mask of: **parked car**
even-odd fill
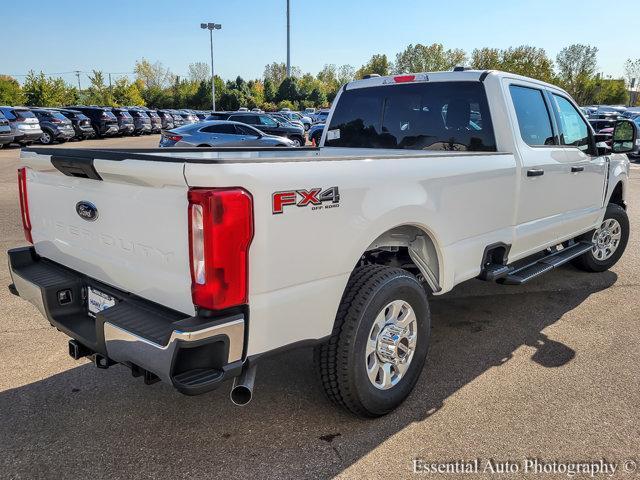
[[[316,108],[310,107],[305,109],[303,113],[302,111],[303,115],[311,117],[316,113]]]
[[[156,111],[161,119],[161,130],[168,130],[174,128],[174,118],[172,114],[169,110],[161,109]]]
[[[243,123],[228,121],[205,121],[180,127],[175,129],[162,132],[159,147],[293,147],[294,143],[287,138],[265,134],[259,130]]]
[[[162,126],[162,120],[156,110],[148,109],[144,109],[144,110],[150,118],[151,122],[151,133],[160,133]]]
[[[266,113],[258,114],[250,112],[238,112],[230,115],[227,120],[235,121],[251,125],[257,128],[261,131],[271,135],[282,136],[291,139],[296,147],[305,145],[304,128],[282,122],[276,120]]]
[[[133,118],[134,124],[134,135],[138,135],[151,133],[152,128],[151,123],[151,119],[146,112],[138,108],[128,108],[129,112]]]
[[[180,110],[179,113],[181,115],[185,122],[185,124],[191,124],[195,123],[199,121],[198,117],[194,114],[185,110]]]
[[[271,113],[271,112],[267,114],[273,118],[277,121],[282,123],[284,124],[296,126],[304,129],[304,126],[301,121],[288,119],[288,117],[280,113]]]
[[[325,124],[323,123],[317,123],[313,125],[307,132],[309,141],[316,146],[320,146],[320,141],[324,130]]]
[[[31,110],[38,120],[42,131],[39,141],[46,146],[55,142],[63,143],[71,139],[76,135],[71,120],[56,110],[40,108],[32,108]]]
[[[213,120],[227,120],[231,114],[236,112],[221,111],[217,111],[215,112],[211,112],[205,119],[206,121]]]
[[[602,130],[608,128],[613,128],[618,120],[612,118],[602,119],[596,119],[590,118],[588,120],[591,125],[596,133],[598,133]]]
[[[330,112],[329,110],[323,110],[316,112],[316,113],[313,119],[315,124],[316,123],[326,123],[328,116]]]
[[[89,118],[81,112],[77,110],[58,108],[57,110],[70,120],[74,129],[76,140],[82,140],[93,137],[95,136],[95,132],[91,125],[91,122]]]
[[[174,124],[174,128],[185,125],[187,123],[183,117],[179,112],[178,110],[171,110],[172,116],[173,114]]]
[[[135,129],[134,120],[128,109],[123,107],[116,107],[111,109],[112,112],[116,117],[118,121],[119,131],[118,133],[121,135],[132,135]]]
[[[281,111],[276,113],[278,113],[286,118],[291,121],[295,121],[300,122],[303,126],[305,130],[309,129],[313,123],[310,117],[301,115],[300,113],[289,111]]]
[[[71,106],[67,108],[79,111],[81,112],[89,118],[97,138],[101,138],[105,136],[116,136],[119,132],[119,127],[118,120],[109,107],[87,106]]]
[[[5,145],[10,144],[14,139],[10,123],[4,116],[0,111],[0,149]]]
[[[27,107],[22,107],[0,106],[0,111],[9,122],[12,132],[14,142],[24,146],[28,145],[40,139],[42,132],[39,122],[35,115]]]
[[[217,149],[135,152],[125,149],[55,149],[65,160],[52,167],[50,152],[24,151],[18,178],[26,246],[8,251],[11,291],[34,305],[47,321],[70,337],[69,351],[73,359],[88,357],[101,369],[120,362],[149,383],[159,378],[186,395],[203,394],[232,379],[231,400],[242,405],[250,401],[259,363],[268,356],[271,371],[287,369],[269,354],[313,343],[316,370],[328,398],[346,411],[369,419],[390,413],[405,400],[419,381],[460,382],[455,378],[434,379],[423,374],[431,337],[430,300],[473,278],[499,282],[514,289],[568,262],[587,272],[605,272],[620,260],[628,244],[631,217],[624,208],[630,191],[628,152],[637,135],[627,119],[616,124],[612,151],[596,144],[593,132],[566,91],[541,81],[496,71],[463,71],[380,77],[352,82],[338,93],[320,149]],[[518,327],[519,309],[510,328],[519,342],[531,343],[530,326]],[[483,309],[486,303],[465,299],[467,312]],[[270,392],[269,401],[287,403],[286,393]],[[602,308],[614,322],[616,306]],[[40,357],[49,355],[50,345],[41,345]],[[472,109],[481,115],[481,128],[471,115]],[[583,276],[572,285],[589,283]],[[499,352],[489,363],[506,356]]]

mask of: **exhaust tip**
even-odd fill
[[[235,405],[240,406],[244,406],[248,404],[252,398],[252,390],[245,385],[237,385],[232,389],[230,394],[231,400]]]

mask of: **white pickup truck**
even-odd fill
[[[18,174],[22,221],[29,246],[8,251],[14,293],[35,305],[51,324],[71,337],[69,348],[73,358],[90,357],[100,369],[121,363],[149,383],[163,379],[185,394],[201,394],[234,377],[231,398],[240,405],[250,400],[257,366],[262,356],[303,344],[315,344],[315,361],[328,398],[355,414],[367,417],[384,415],[400,404],[413,388],[426,361],[430,332],[429,294],[438,295],[473,277],[517,286],[570,260],[583,271],[600,272],[617,262],[626,247],[630,228],[624,205],[630,165],[625,154],[636,141],[636,130],[628,120],[617,123],[611,149],[599,139],[567,93],[552,85],[499,71],[459,71],[369,78],[344,85],[336,99],[319,148],[285,149],[94,149],[24,148]]]

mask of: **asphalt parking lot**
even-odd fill
[[[19,149],[0,149],[0,223],[1,227],[0,294],[0,471],[3,478],[304,478],[382,478],[412,477],[413,460],[442,461],[480,459],[521,462],[528,457],[547,461],[640,460],[640,301],[640,199],[639,167],[634,166],[628,196],[632,233],[625,255],[612,271],[591,275],[566,266],[522,287],[499,286],[474,280],[441,297],[432,298],[433,330],[429,360],[414,392],[400,409],[384,418],[367,421],[356,419],[328,404],[315,377],[310,349],[299,349],[265,361],[258,369],[254,400],[244,409],[230,404],[228,384],[204,396],[185,397],[163,384],[146,386],[121,365],[102,371],[85,361],[74,362],[67,354],[67,337],[49,326],[32,306],[11,295],[4,286],[10,283],[4,251],[24,243],[17,202],[16,173]],[[157,145],[158,135],[66,144],[70,147],[148,147]]]

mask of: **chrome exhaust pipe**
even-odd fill
[[[233,385],[230,394],[231,401],[238,406],[244,406],[251,402],[253,390],[256,372],[257,369],[255,364],[254,364],[244,368],[239,376],[234,378]]]

